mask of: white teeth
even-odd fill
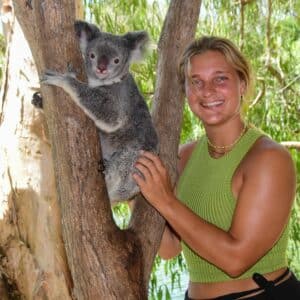
[[[215,102],[206,103],[202,103],[202,106],[207,107],[211,107],[219,105],[223,103],[223,101],[213,101]]]

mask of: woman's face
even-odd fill
[[[245,85],[244,81],[241,81],[236,71],[226,60],[223,54],[217,51],[207,51],[203,53],[195,55],[191,57],[189,66],[187,67],[185,87],[188,103],[194,114],[201,119],[204,125],[216,125],[225,123],[230,120],[237,117],[240,118],[240,111],[241,97],[243,94],[245,89]]]

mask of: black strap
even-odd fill
[[[264,290],[268,299],[276,299],[276,294],[274,290],[274,287],[276,283],[281,281],[284,277],[288,275],[290,271],[288,268],[284,273],[274,280],[272,281],[267,280],[264,276],[258,273],[254,273],[252,277],[252,278],[260,288]]]
[[[222,300],[227,300],[238,299],[238,298],[250,295],[256,292],[265,292],[265,294],[268,300],[269,299],[276,300],[276,296],[274,290],[274,285],[278,282],[280,282],[283,278],[289,274],[290,270],[288,268],[285,272],[273,281],[269,281],[262,275],[258,273],[254,273],[252,277],[252,279],[256,282],[259,287],[259,288],[249,290],[241,292],[235,293],[233,293],[215,298],[215,300],[219,299]]]
[[[273,287],[276,283],[281,281],[285,277],[289,274],[290,270],[287,268],[285,272],[277,278],[275,280],[271,281],[267,280],[264,276],[258,273],[254,273],[252,277],[252,279],[256,282],[259,287],[264,288]]]

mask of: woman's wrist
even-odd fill
[[[175,207],[177,202],[179,201],[174,194],[170,194],[162,201],[159,202],[158,207],[156,207],[163,216],[167,219],[173,215],[174,215],[175,211]]]

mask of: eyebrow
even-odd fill
[[[227,74],[232,74],[228,71],[224,71],[226,70],[222,71],[216,71],[212,74],[214,75]],[[193,75],[189,77],[191,78],[196,78],[200,77],[199,74],[193,74]]]
[[[212,74],[230,74],[230,72],[225,70],[221,71],[217,71]]]

